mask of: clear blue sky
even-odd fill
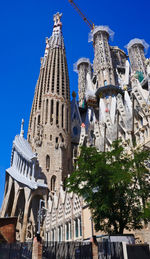
[[[73,63],[77,61],[80,57],[89,57],[93,62],[93,49],[92,44],[88,43],[88,37],[89,29],[72,7],[67,0],[25,0],[15,0],[0,1],[0,56],[1,60],[0,65],[0,117],[1,121],[0,130],[0,207],[2,202],[5,176],[5,169],[9,167],[11,154],[12,143],[14,138],[20,131],[21,118],[25,118],[25,137],[27,133],[28,122],[34,93],[35,85],[38,77],[40,66],[40,57],[43,57],[45,46],[45,38],[51,35],[53,23],[53,14],[58,11],[63,13],[63,32],[65,43],[69,70],[71,91],[73,90],[77,91],[77,74],[73,72]],[[143,39],[150,44],[150,0],[145,0],[141,1],[129,0],[124,1],[114,0],[101,1],[99,0],[75,0],[76,2],[92,21],[97,25],[107,25],[115,32],[114,41],[110,44],[117,45],[125,50],[124,47],[131,39],[137,37]]]

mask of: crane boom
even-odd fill
[[[91,20],[87,19],[85,15],[83,13],[79,8],[76,3],[72,0],[68,0],[73,7],[78,13],[90,28],[92,30],[93,30],[95,26],[93,22]]]

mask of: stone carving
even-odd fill
[[[34,237],[34,233],[35,231],[31,220],[29,220],[27,225],[26,236],[26,240],[30,240]]]
[[[35,139],[35,143],[37,147],[40,147],[42,145],[43,135],[43,126],[41,125],[37,125],[37,135]]]

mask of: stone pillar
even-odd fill
[[[24,242],[25,242],[26,232],[27,225],[28,215],[30,203],[31,199],[29,199],[30,193],[30,189],[25,188],[25,200],[26,198],[25,203],[24,213],[23,222],[23,226],[21,232],[21,240],[19,241]]]
[[[91,237],[91,240],[90,240],[92,244],[92,253],[93,257],[91,258],[96,259],[98,259],[98,245],[96,239],[96,237],[95,236]]]
[[[122,242],[123,248],[123,253],[124,259],[128,259],[127,248],[127,243],[126,242]]]
[[[15,181],[14,183],[15,195],[12,209],[11,213],[11,217],[15,216],[16,207],[17,205],[18,199],[20,192],[18,183]]]
[[[32,170],[31,169],[32,175],[32,182],[34,180],[35,174],[35,161],[33,161]]]
[[[42,259],[42,245],[41,238],[39,237],[35,237],[33,241],[32,257],[32,259]]]
[[[12,187],[13,181],[11,177],[9,176],[8,190],[5,197],[4,198],[2,207],[1,212],[1,217],[4,217],[6,212],[9,199],[10,194]]]

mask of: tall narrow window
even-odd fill
[[[44,121],[44,112],[45,104],[45,100],[43,100],[43,104],[42,115],[42,124]]]
[[[64,79],[65,81],[64,76],[64,64],[63,55],[61,55],[61,63],[62,77],[62,94],[63,98],[65,94],[64,91]]]
[[[82,225],[81,216],[79,219],[79,224],[80,232],[80,236],[82,236]]]
[[[51,108],[50,121],[51,125],[53,122],[53,100],[51,100]]]
[[[58,241],[61,242],[62,240],[62,226],[59,226],[58,229]]]
[[[59,49],[56,51],[58,51],[57,56],[57,94],[59,94],[59,83],[60,77],[59,79],[60,72],[59,65],[60,67],[59,62]]]
[[[60,124],[59,123],[59,102],[57,102],[56,105],[56,125]]]
[[[50,156],[48,154],[46,157],[46,170],[49,170],[50,168]]]
[[[40,87],[39,100],[39,110],[41,107],[42,98],[43,86],[43,82],[44,74],[44,70],[42,70],[42,78],[40,83]]]
[[[52,237],[52,241],[55,241],[55,229],[52,229],[51,233]]]
[[[64,104],[62,104],[62,129],[64,126]]]
[[[30,133],[28,136],[28,141],[30,144],[31,139],[30,138]]]
[[[34,123],[33,134],[33,139],[35,135],[36,122],[36,116],[34,119]]]
[[[66,239],[68,242],[69,238],[69,222],[67,222],[66,225]]]
[[[67,121],[66,123],[67,129],[67,133],[69,129],[69,113],[68,108],[66,112],[67,117]]]
[[[79,232],[78,229],[79,231],[78,226],[78,218],[76,218],[75,221],[75,237],[77,238],[79,236]]]
[[[52,92],[54,92],[55,78],[55,67],[56,53],[56,49],[55,49],[53,61],[53,66],[52,79]]]
[[[51,191],[54,192],[55,190],[56,176],[54,174],[51,179]]]
[[[45,120],[45,124],[47,124],[48,114],[48,98],[46,101],[46,109]]]
[[[38,115],[38,125],[40,125],[40,115]]]

